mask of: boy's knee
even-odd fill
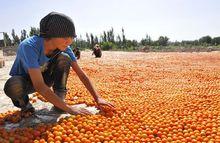
[[[65,60],[69,62],[71,61],[71,59],[69,55],[65,53],[61,53],[58,57],[58,60]]]
[[[19,76],[14,76],[10,78],[6,81],[4,88],[4,90],[5,94],[11,98],[18,98],[24,94],[25,88],[25,79],[23,77]]]
[[[71,64],[71,59],[69,55],[65,53],[63,53],[59,55],[57,59],[58,65],[61,66],[70,66]]]

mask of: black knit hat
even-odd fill
[[[45,38],[62,37],[71,37],[75,38],[76,36],[75,31],[75,27],[73,22],[71,18],[63,14],[55,12],[51,12],[43,18],[41,19],[40,24],[40,36]]]

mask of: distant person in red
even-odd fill
[[[100,58],[102,55],[101,48],[99,44],[96,44],[93,49],[93,51],[92,56],[94,54],[96,58]]]
[[[81,59],[80,58],[81,53],[78,47],[75,47],[73,50],[74,53],[77,58],[77,59]]]

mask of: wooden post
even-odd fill
[[[4,49],[6,46],[6,41],[4,39],[4,32],[0,32],[1,33],[3,34],[4,46],[3,48],[2,46],[2,55],[0,51],[0,68],[3,68],[5,66],[4,53]]]
[[[0,58],[0,68],[3,68],[5,66],[5,62],[3,58]]]

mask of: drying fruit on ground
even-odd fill
[[[113,104],[116,108],[117,113],[104,107],[103,110],[111,115],[104,115],[100,114],[83,116],[79,115],[73,115],[62,119],[56,123],[41,124],[36,127],[20,128],[8,131],[0,127],[0,142],[5,142],[10,141],[26,143],[32,142],[37,143],[59,143],[67,142],[78,143],[82,142],[86,143],[95,142],[111,143],[144,142],[163,142],[161,143],[172,142],[190,143],[199,142],[220,142],[220,52],[198,53],[146,53],[124,52],[103,52],[103,59],[91,58],[90,52],[82,52],[79,64],[89,77],[102,97]],[[73,71],[71,71],[69,77],[67,85],[68,92],[65,101],[69,104],[85,103],[91,106],[97,106],[92,97]],[[9,111],[9,112],[0,114],[0,124],[2,124],[15,112]],[[15,121],[20,120],[18,115],[14,113]],[[39,94],[35,94],[38,98],[46,102]]]

